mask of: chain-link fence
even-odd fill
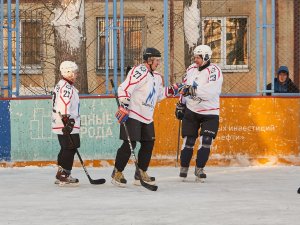
[[[220,66],[224,75],[223,94],[255,94],[264,91],[266,84],[272,81],[272,74],[281,64],[289,67],[290,77],[299,88],[299,9],[299,4],[297,0],[289,0],[275,1],[275,21],[272,20],[272,0],[261,0],[257,8],[257,0],[172,0],[168,1],[168,30],[164,24],[164,9],[166,5],[164,0],[124,0],[124,23],[122,28],[124,32],[124,68],[122,68],[120,50],[121,45],[120,14],[120,1],[115,5],[110,1],[93,0],[53,1],[46,0],[36,1],[20,0],[20,95],[49,95],[57,80],[59,60],[67,59],[68,56],[64,54],[63,45],[58,44],[56,34],[58,26],[64,27],[65,37],[71,42],[77,42],[79,32],[80,42],[83,46],[78,54],[71,59],[76,61],[80,67],[87,67],[81,71],[81,76],[86,78],[87,89],[83,89],[85,94],[104,94],[109,93],[107,83],[107,64],[109,77],[113,76],[114,62],[117,61],[117,67],[119,82],[121,70],[125,71],[127,66],[131,66],[142,62],[142,51],[147,47],[155,47],[165,54],[164,38],[168,37],[169,41],[168,50],[168,66],[163,60],[158,70],[164,76],[168,76],[169,82],[180,82],[188,65],[192,63],[192,49],[202,43],[211,46],[213,51],[212,62]],[[3,58],[2,87],[7,84],[6,70],[9,66],[8,56],[5,52],[9,41],[8,34],[5,27],[2,32]],[[12,65],[16,70],[16,36],[13,32],[11,39],[13,44]],[[275,27],[275,53],[272,53],[271,33],[272,23]],[[257,18],[257,12],[262,13],[262,7],[266,7],[266,21]],[[105,54],[105,32],[108,28],[108,55]],[[4,17],[3,27],[6,26],[7,5],[5,3],[2,10]],[[265,47],[263,41],[263,28],[267,29],[267,41]],[[115,6],[117,14],[116,28],[113,22],[113,10]],[[82,27],[78,26],[74,21],[80,20],[81,16],[85,19]],[[70,22],[67,23],[56,23],[63,16]],[[117,39],[116,44],[113,39],[113,29],[117,29]],[[272,64],[272,54],[275,54],[275,65]],[[164,74],[165,65],[169,70],[169,74]],[[113,51],[118,48],[118,55],[114,56]],[[12,21],[12,28],[16,27],[16,21]],[[17,81],[13,75],[14,88]],[[61,14],[57,14],[58,8],[62,9]],[[104,19],[108,11],[108,20]],[[262,71],[265,65],[266,74]],[[73,33],[66,30],[74,29]],[[256,61],[259,54],[260,61]],[[258,42],[260,51],[257,51]],[[257,39],[259,33],[261,39]]]
[[[278,68],[283,65],[287,66],[289,70],[289,78],[294,82],[298,89],[300,84],[299,80],[300,76],[299,64],[300,62],[299,50],[300,36],[299,34],[300,30],[299,22],[300,20],[299,16],[300,12],[300,6],[299,1],[287,0],[285,1],[276,1],[276,36],[275,40],[276,46],[275,45],[276,52],[275,63],[276,67],[275,71],[277,72]],[[293,88],[291,88],[292,92],[298,92]]]

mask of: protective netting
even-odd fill
[[[300,19],[299,14],[300,12],[299,1],[287,1],[276,1],[276,13],[275,11],[276,18],[275,31],[276,29],[275,46],[275,74],[276,74],[280,66],[287,66],[289,71],[289,77],[296,85],[299,89],[299,65],[300,61],[299,54],[299,47],[300,35],[299,37],[300,28],[299,23]],[[268,76],[268,82],[271,82],[271,80]]]
[[[213,51],[212,62],[220,65],[224,75],[223,94],[254,94],[263,90],[265,85],[271,81],[271,33],[270,24],[272,24],[271,1],[267,0],[267,42],[266,46],[260,41],[260,61],[257,65],[257,32],[259,32],[262,40],[262,18],[257,25],[256,16],[256,0],[186,0],[182,1],[174,0],[168,1],[168,34],[164,26],[164,0],[124,0],[124,68],[121,68],[120,43],[121,36],[119,15],[120,11],[120,1],[116,5],[118,17],[117,25],[117,44],[113,45],[113,1],[108,1],[109,44],[108,49],[109,56],[105,55],[105,5],[105,1],[95,0],[65,0],[63,6],[67,7],[75,2],[79,3],[73,9],[65,15],[71,22],[57,25],[72,29],[72,21],[80,19],[80,10],[84,9],[84,28],[74,27],[81,32],[85,50],[80,52],[75,61],[80,60],[79,66],[86,66],[81,75],[87,77],[87,89],[83,89],[85,94],[107,94],[111,88],[105,85],[107,78],[105,74],[107,68],[105,60],[108,56],[108,65],[109,77],[113,77],[114,61],[117,60],[118,80],[121,81],[120,72],[128,67],[142,62],[142,52],[147,47],[154,47],[160,50],[164,56],[164,39],[166,34],[169,39],[168,51],[169,63],[169,74],[164,74],[165,63],[163,57],[158,71],[164,76],[168,76],[168,80],[172,83],[181,81],[187,67],[192,61],[191,49],[202,43],[210,46]],[[57,45],[55,38],[55,20],[61,19],[54,12],[56,1],[20,1],[20,57],[20,95],[42,95],[50,93],[57,80],[58,66],[57,53],[61,45]],[[279,65],[286,65],[290,71],[290,77],[299,88],[299,29],[299,2],[292,0],[276,1],[275,38],[275,74]],[[263,71],[263,47],[267,48],[267,74],[257,77],[257,70]],[[3,46],[6,50],[9,40],[5,28],[3,34]],[[78,42],[76,34],[67,34],[67,38],[71,41]],[[13,49],[16,48],[16,36],[14,32],[11,38]],[[8,66],[8,56],[4,52],[4,67]],[[113,57],[114,48],[118,48],[118,55],[117,59]],[[12,65],[14,68],[16,57],[14,49]],[[3,79],[4,84],[8,81],[5,75]],[[8,13],[4,7],[4,17]],[[11,26],[15,26],[14,20]],[[260,14],[262,11],[260,3]],[[259,31],[256,26],[260,26]],[[65,60],[65,56],[60,56]]]

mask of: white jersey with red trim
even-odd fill
[[[59,134],[63,134],[62,129],[64,126],[59,115],[59,112],[63,115],[67,114],[68,115],[75,120],[75,124],[73,130],[71,134],[79,133],[80,129],[80,125],[79,104],[79,99],[78,90],[72,85],[65,80],[63,79],[58,82],[53,91],[52,102],[52,129],[53,133]]]
[[[167,88],[163,87],[161,75],[155,71],[151,73],[144,64],[142,64],[133,67],[129,72],[124,82],[120,85],[118,89],[118,93],[119,101],[125,105],[128,105],[129,117],[137,120],[144,123],[148,124],[153,121],[153,115],[156,103],[161,100],[168,96],[167,92]]]
[[[191,85],[196,86],[196,96],[192,97],[193,96],[182,97],[181,100],[182,103],[186,104],[187,108],[196,113],[201,114],[206,114],[219,115],[219,111],[220,103],[219,97],[221,93],[223,78],[222,71],[217,65],[211,64],[206,68],[199,72],[198,66],[194,63],[187,70],[186,75],[183,82],[187,85]]]

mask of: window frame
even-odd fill
[[[106,70],[105,66],[101,67],[100,59],[100,55],[101,37],[105,37],[105,30],[102,32],[100,32],[100,22],[104,22],[105,25],[105,17],[96,17],[96,33],[97,37],[96,44],[96,66],[95,66],[97,75],[98,74],[103,74]],[[144,44],[146,39],[146,27],[145,29],[146,20],[145,16],[136,16],[134,15],[130,16],[130,15],[124,17],[124,24],[127,19],[130,23],[132,21],[136,21],[140,22],[139,26],[141,34],[141,43],[140,54],[138,55],[141,62],[142,62],[142,52],[144,48]],[[109,61],[109,73],[112,74],[113,72],[113,58],[114,60],[113,51],[113,30],[109,29]],[[109,17],[108,19],[109,23],[109,27],[112,28],[113,26],[113,17]],[[124,38],[124,54],[126,50],[126,48],[125,50],[126,42],[126,38]],[[120,70],[119,60],[121,60],[118,58],[118,68],[116,69]],[[120,34],[118,32],[117,36],[118,42],[119,40]],[[119,23],[121,18],[117,18],[117,23]],[[129,65],[124,65],[124,70],[126,70],[126,66],[128,66]],[[118,52],[118,56],[120,55],[120,52]],[[105,60],[105,54],[104,56],[104,62]],[[129,45],[131,45],[129,40]],[[125,62],[126,58],[124,58]]]
[[[22,48],[22,37],[23,39],[22,33],[23,35],[22,28],[23,22],[37,22],[41,27],[40,33],[41,37],[40,39],[41,39],[39,44],[40,52],[41,56],[43,53],[43,34],[42,23],[42,19],[20,19],[20,58],[20,68],[21,68],[20,72],[24,71],[24,73],[28,73],[32,74],[41,73],[42,71],[42,60],[39,61],[41,61],[40,64],[22,64],[23,59]]]
[[[223,28],[224,27],[225,29],[221,29],[221,48],[220,46],[221,52],[221,56],[220,63],[215,63],[221,68],[223,72],[249,72],[249,68],[250,54],[249,50],[250,50],[250,21],[248,16],[221,16],[217,17],[205,17],[202,21],[202,44],[205,44],[205,35],[204,31],[205,21],[210,20],[221,20],[221,27]],[[246,65],[227,65],[227,44],[226,46],[227,38],[227,29],[226,22],[228,18],[235,18],[237,19],[242,18],[246,18],[247,20],[247,35],[246,33],[247,41],[247,55],[248,61]]]
[[[23,39],[22,32],[22,26],[24,21],[27,22],[25,21],[31,22],[31,21],[40,23],[41,27],[41,40],[39,44],[40,44],[40,52],[42,55],[43,49],[43,40],[42,33],[43,35],[42,24],[42,19],[22,19],[22,17],[19,21],[19,32],[20,34],[19,39],[20,47],[19,45],[20,59],[19,63],[20,67],[19,74],[41,74],[42,72],[42,59],[40,64],[33,64],[29,66],[28,64],[22,64],[23,59],[22,52],[23,51],[22,46],[22,37]],[[13,47],[13,56],[16,56],[16,48],[17,50],[16,42],[14,42]],[[8,73],[8,66],[4,65],[3,67],[5,75],[6,74]],[[12,72],[15,73],[16,73],[16,65],[12,66]],[[14,25],[12,29],[15,29],[16,27],[16,23],[14,23]],[[7,44],[8,42],[7,35],[5,38],[3,35],[3,39],[7,39]],[[17,38],[15,34],[13,35],[16,37],[12,37],[16,39]],[[5,18],[4,21],[7,21],[7,18]]]

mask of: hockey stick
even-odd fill
[[[175,167],[178,167],[179,151],[180,145],[180,139],[181,125],[181,120],[179,120],[178,136],[177,142],[177,146],[176,159]]]
[[[137,171],[138,173],[139,179],[142,186],[149,190],[153,191],[157,191],[158,187],[159,186],[149,184],[143,181],[138,165],[137,161],[137,157],[136,156],[133,148],[132,145],[129,133],[126,125],[124,121],[122,124],[123,124],[127,138],[131,152],[132,157],[133,155],[133,160]],[[117,89],[116,91],[115,86],[113,81],[111,78],[111,84],[115,94],[115,98],[118,106],[119,108],[120,104],[118,98]]]
[[[76,152],[82,166],[91,184],[97,185],[99,184],[103,184],[107,181],[104,178],[98,179],[95,180],[91,178],[86,168],[79,152],[77,148],[76,151]],[[72,145],[75,146],[73,139],[71,135],[72,134],[68,134],[68,136]],[[65,127],[65,125],[66,125],[62,118],[62,116],[60,112],[58,112],[59,115]]]

